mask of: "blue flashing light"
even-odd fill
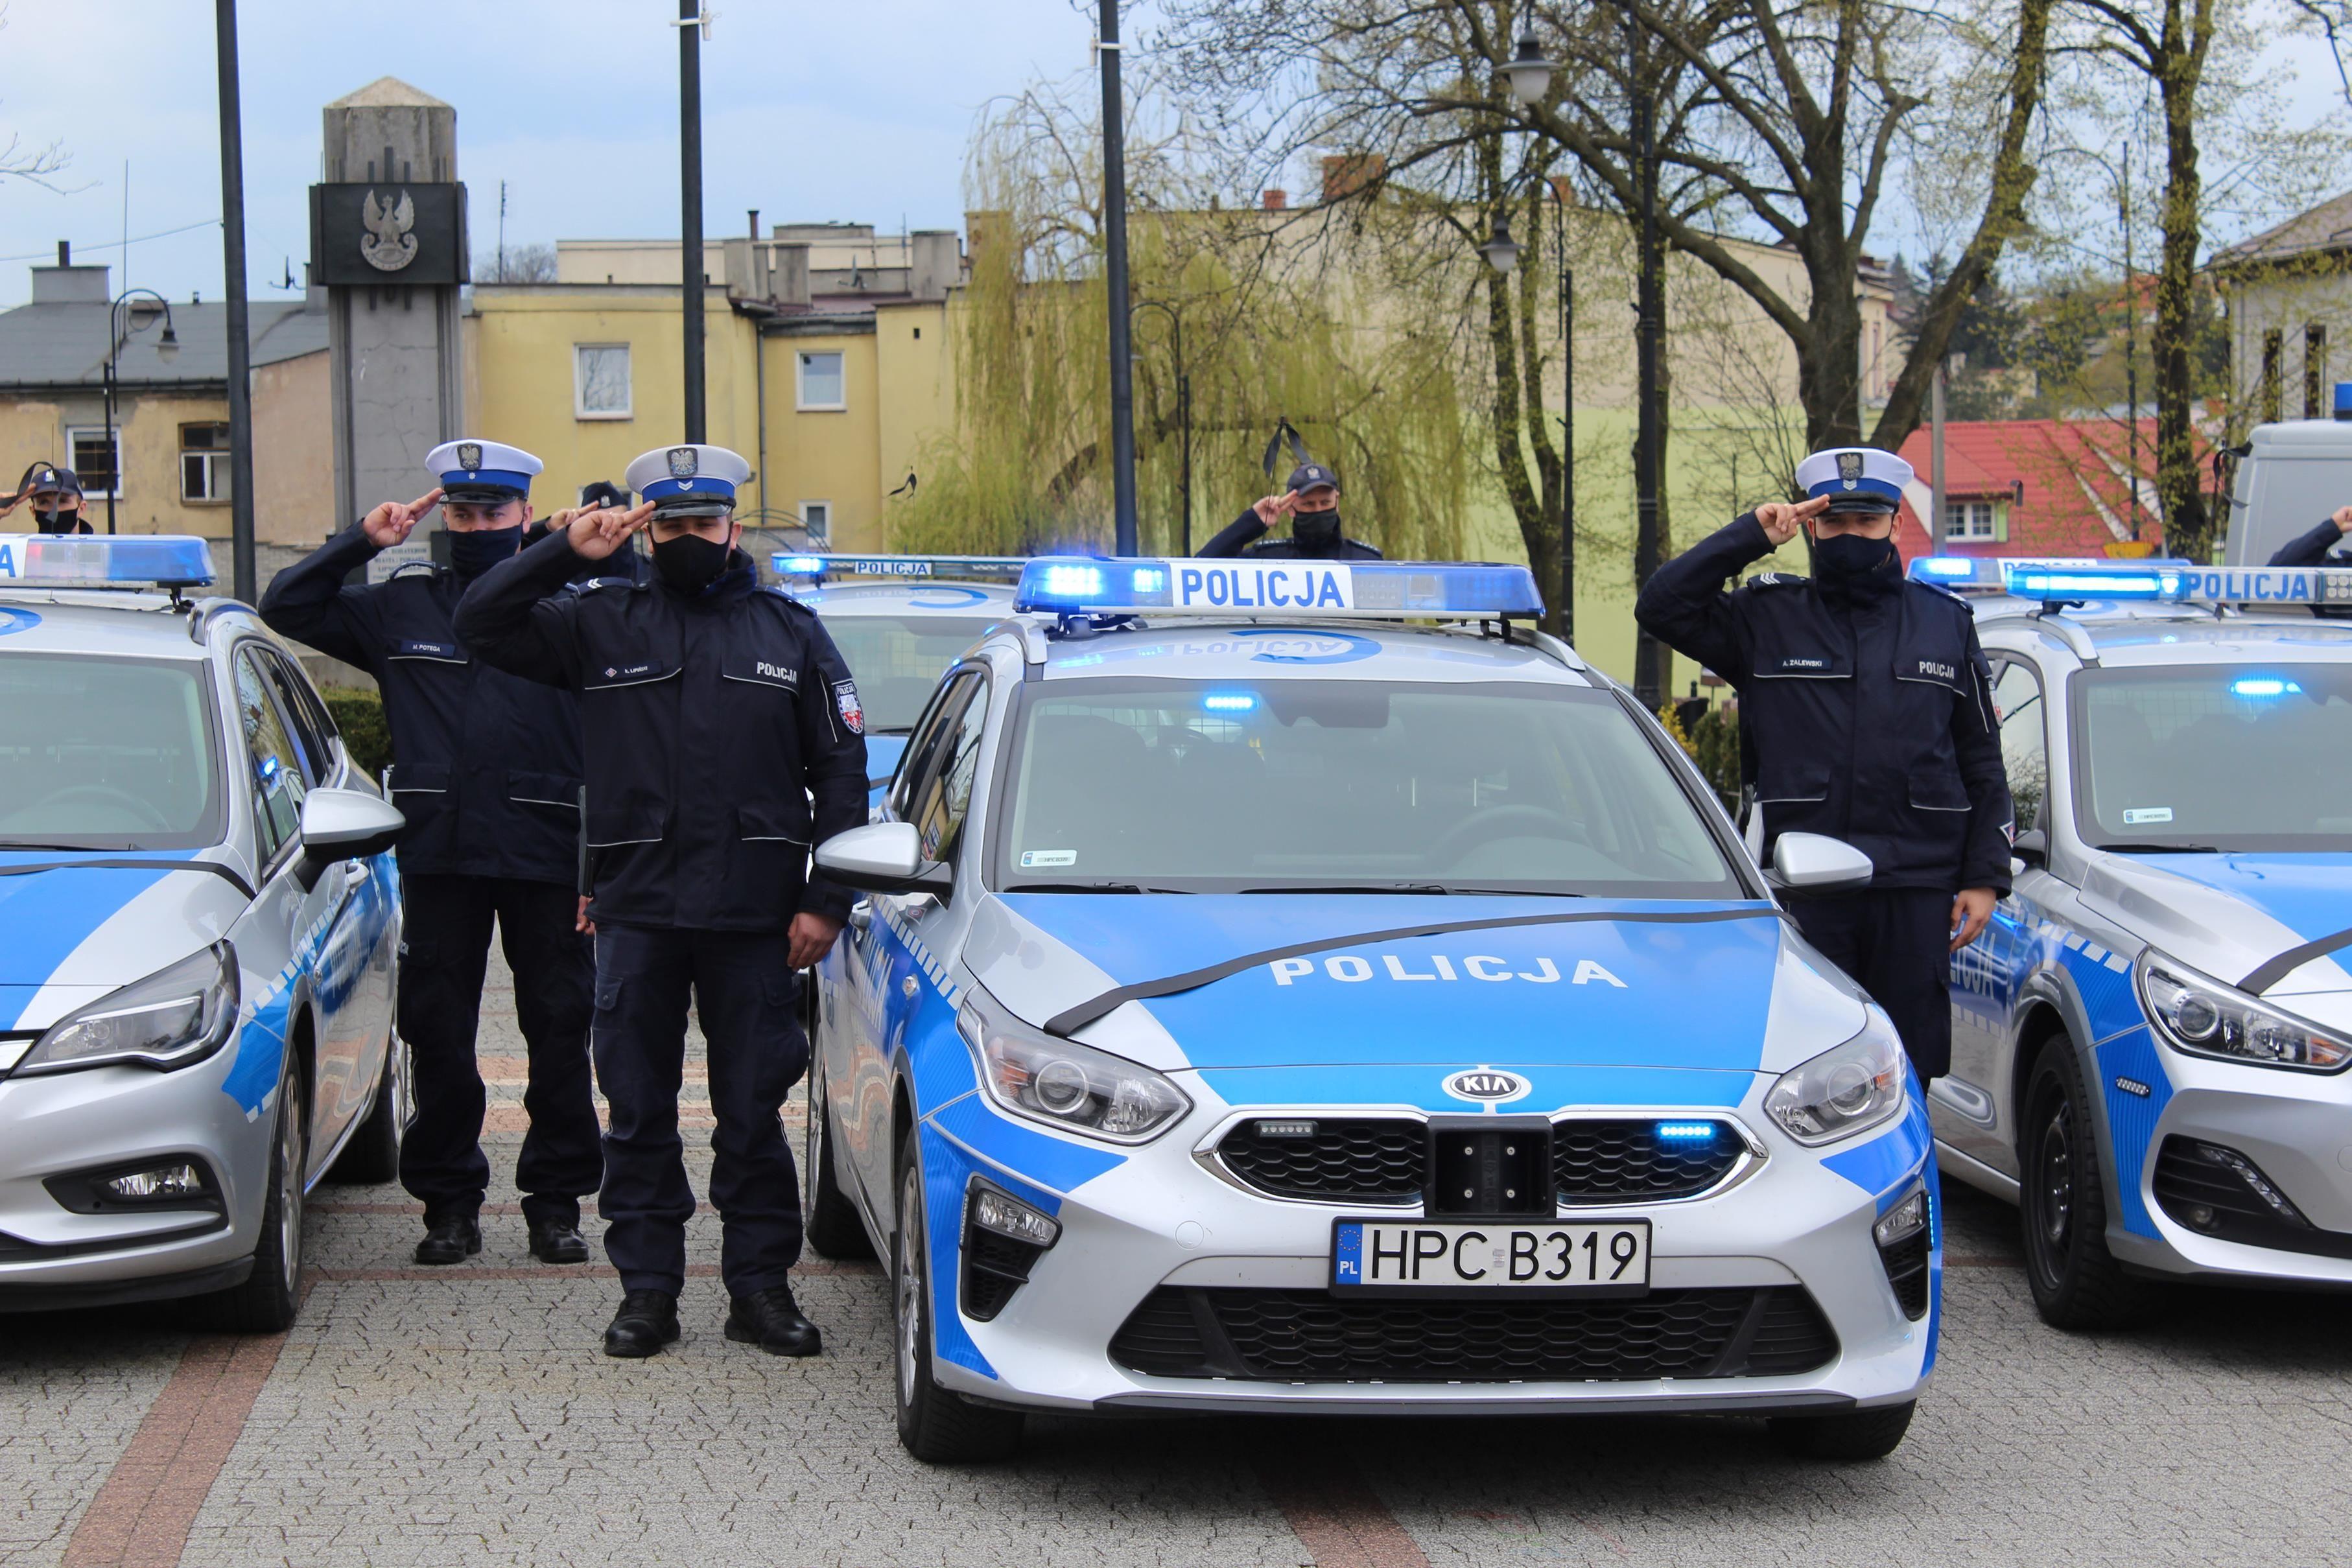
[[[1714,1141],[1718,1130],[1716,1123],[1705,1121],[1664,1121],[1657,1124],[1655,1130],[1657,1137],[1664,1141],[1675,1142]]]
[[[1939,557],[1920,557],[1912,563],[1913,575],[1928,579],[1953,580],[1973,580],[1978,574],[1978,563],[1969,558]]]
[[[1063,613],[1129,613],[1140,612],[1251,618],[1538,618],[1543,603],[1528,570],[1510,565],[1299,560],[1251,558],[1209,559],[1183,558],[1126,561],[1099,558],[1041,558],[1027,564],[1015,592],[1015,610]]]
[[[790,578],[795,577],[822,578],[825,571],[825,562],[824,557],[809,555],[790,555],[779,553],[771,558],[772,568],[781,576]]]
[[[191,536],[142,535],[91,536],[0,536],[0,580],[50,587],[187,588],[210,584],[216,580],[206,539]]]
[[[2009,590],[2015,596],[2046,601],[2095,599],[2122,600],[2154,600],[2179,597],[2181,574],[2177,568],[2136,562],[2128,564],[2084,561],[2066,564],[2004,562]]]
[[[2275,677],[2242,677],[2232,682],[2231,690],[2239,696],[2265,698],[2291,695],[2301,695],[2302,689],[2297,683]]]
[[[1234,713],[1253,711],[1257,706],[1257,699],[1255,695],[1244,693],[1213,693],[1203,695],[1202,706],[1206,711]]]

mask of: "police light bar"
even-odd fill
[[[0,536],[0,582],[58,588],[184,588],[208,585],[216,580],[206,539],[190,536]]]
[[[1915,557],[1906,571],[1911,580],[1940,586],[1958,592],[2011,593],[2011,578],[2015,572],[2034,570],[2065,572],[2086,567],[2105,568],[2119,567],[2132,573],[2168,568],[2186,568],[2192,563],[2181,558],[2148,558],[2123,563],[2078,558],[2028,558],[1945,556]]]
[[[771,565],[780,577],[821,581],[832,577],[855,576],[936,580],[980,580],[1010,581],[1018,578],[1029,559],[1023,557],[883,555],[863,556],[803,552],[777,552],[772,556]]]
[[[2289,568],[2229,569],[2193,566],[2184,561],[2018,563],[2008,574],[2009,591],[2015,596],[2052,602],[2103,599],[2179,603],[2289,606],[2352,605],[2352,570]]]
[[[1544,609],[1530,570],[1513,565],[1320,561],[1265,559],[1041,557],[1027,563],[1015,591],[1015,611],[1056,613],[1134,613],[1297,618],[1473,617],[1537,619]]]

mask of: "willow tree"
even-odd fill
[[[1147,90],[1128,137],[1140,542],[1149,550],[1181,549],[1182,443],[1175,338],[1189,384],[1194,545],[1269,489],[1294,460],[1286,443],[1269,461],[1269,438],[1286,423],[1307,452],[1341,475],[1346,529],[1395,557],[1444,559],[1460,554],[1469,485],[1463,361],[1440,291],[1388,263],[1401,230],[1420,221],[1406,213],[1236,211],[1218,204],[1182,118]],[[919,495],[891,520],[891,539],[900,549],[1013,552],[1107,549],[1111,538],[1107,288],[1104,278],[1097,124],[1072,95],[1040,88],[1003,105],[981,122],[966,170],[967,204],[974,212],[971,276],[949,311],[955,374],[954,425],[925,453]]]

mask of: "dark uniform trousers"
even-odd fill
[[[795,1018],[797,987],[785,935],[604,925],[597,931],[593,1049],[597,1077],[612,1109],[599,1209],[607,1225],[605,1247],[625,1290],[681,1291],[686,1274],[685,1227],[697,1207],[684,1163],[677,1112],[690,989],[706,1041],[709,1094],[716,1123],[710,1197],[724,1221],[720,1274],[730,1293],[740,1297],[785,1283],[802,1247],[802,1219],[794,1166],[781,1122],[781,1106],[806,1067],[810,1046]]]
[[[516,1011],[528,1051],[527,1130],[516,1171],[523,1212],[530,1221],[579,1224],[579,1197],[595,1190],[603,1169],[587,1048],[594,962],[587,936],[575,930],[576,895],[569,886],[514,878],[413,874],[404,878],[404,949],[397,998],[397,1028],[412,1051],[415,1116],[403,1143],[400,1175],[404,1187],[425,1205],[427,1221],[478,1213],[490,1174],[480,1143],[487,1101],[476,1055],[479,1006],[494,917],[506,958],[515,977]]]
[[[1922,1082],[1950,1071],[1951,1013],[1948,988],[1953,895],[1935,889],[1895,888],[1788,901],[1788,911],[1807,941],[1868,992],[1888,1014]]]

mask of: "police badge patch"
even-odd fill
[[[459,467],[469,472],[478,471],[483,466],[483,446],[477,443],[464,443],[459,444],[457,454]]]
[[[1837,454],[1837,464],[1843,489],[1849,491],[1856,489],[1864,470],[1864,455],[1859,452],[1849,451]]]
[[[834,692],[837,709],[845,724],[851,733],[863,736],[864,730],[862,706],[854,681],[842,681],[834,684]]]
[[[693,447],[670,448],[667,455],[668,470],[674,477],[685,478],[697,475],[698,468],[698,455]]]

